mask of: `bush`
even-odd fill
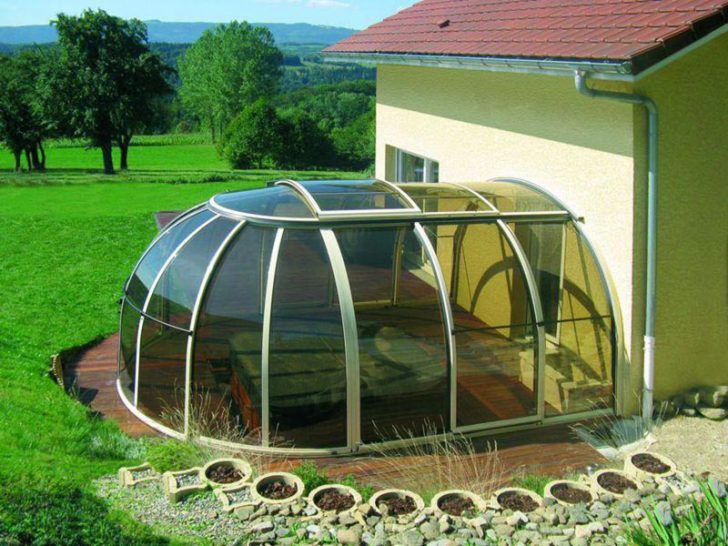
[[[281,127],[282,133],[281,137],[282,146],[279,152],[276,163],[279,168],[308,169],[324,168],[330,166],[334,163],[334,152],[333,147],[327,136],[318,126],[315,120],[305,112],[293,111],[281,119]]]
[[[283,143],[281,121],[273,107],[262,98],[246,108],[237,116],[232,121],[224,132],[218,146],[218,150],[221,156],[228,161],[233,168],[239,169],[264,168],[274,168],[280,155]]]
[[[206,459],[205,453],[195,444],[191,442],[183,442],[175,440],[164,440],[149,447],[147,451],[147,460],[156,471],[161,472],[186,469],[202,464]]]
[[[554,479],[553,477],[537,474],[526,474],[526,475],[513,479],[513,486],[518,487],[532,491],[542,496],[544,495],[544,491],[547,484]]]
[[[299,465],[292,470],[292,473],[299,477],[304,483],[306,495],[318,487],[331,483],[327,475],[319,470],[318,466],[312,462],[306,462]]]

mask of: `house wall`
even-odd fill
[[[394,176],[392,146],[439,161],[441,181],[465,182],[486,180],[495,177],[523,178],[549,189],[585,219],[585,228],[602,255],[612,275],[622,310],[626,345],[623,360],[627,363],[633,349],[631,308],[633,279],[634,162],[633,106],[618,103],[592,100],[577,94],[572,78],[384,65],[378,67],[377,116],[377,177],[392,180]],[[612,90],[627,90],[624,85],[610,84]]]
[[[659,151],[658,242],[655,376],[655,397],[661,399],[694,386],[709,384],[728,384],[728,175],[728,63],[728,32],[636,83],[634,91],[649,96],[657,103],[659,114]],[[635,129],[636,180],[644,180],[646,143],[643,116],[639,116]],[[644,210],[644,187],[637,194],[636,210]],[[637,223],[640,241],[644,239],[644,221],[641,217]],[[643,302],[635,298],[635,306]]]

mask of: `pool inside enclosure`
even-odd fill
[[[245,431],[247,447],[307,453],[354,452],[362,446],[440,431],[474,432],[491,428],[581,417],[613,408],[617,334],[614,305],[604,272],[576,217],[545,192],[524,181],[500,179],[470,184],[424,183],[393,184],[381,181],[280,181],[260,189],[222,194],[184,214],[164,230],[145,252],[124,288],[118,389],[127,406],[150,425],[177,436],[204,428],[211,440],[220,440],[224,430]]]

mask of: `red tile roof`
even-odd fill
[[[424,0],[328,48],[327,53],[377,53],[507,57],[549,59],[633,62],[637,71],[673,53],[728,21],[728,1],[724,0]]]

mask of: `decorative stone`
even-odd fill
[[[721,421],[728,417],[728,410],[720,407],[717,408],[703,405],[699,405],[696,409],[702,416],[715,421]]]
[[[498,536],[509,537],[516,531],[512,526],[506,525],[497,525],[493,527],[493,528]]]
[[[680,413],[682,415],[690,417],[696,417],[698,414],[697,410],[693,407],[689,406],[685,406],[681,408]]]
[[[344,529],[339,529],[336,535],[337,540],[342,544],[348,544],[359,545],[361,541],[361,531],[355,527]]]
[[[421,533],[415,529],[411,529],[399,535],[398,540],[394,543],[399,544],[405,546],[422,546],[424,543],[424,539]]]
[[[728,401],[728,385],[722,385],[720,386],[706,387],[699,389],[700,401],[703,405],[715,408],[720,408],[721,406],[725,406]]]
[[[262,533],[266,533],[274,530],[275,527],[272,521],[268,521],[266,520],[252,525],[249,529],[253,533],[259,534]]]
[[[527,516],[523,513],[519,511],[517,511],[506,519],[506,523],[511,526],[516,527],[521,524],[524,524],[528,522]]]
[[[420,525],[419,529],[425,539],[431,541],[437,539],[440,534],[439,527],[437,523],[430,521],[426,521]]]

